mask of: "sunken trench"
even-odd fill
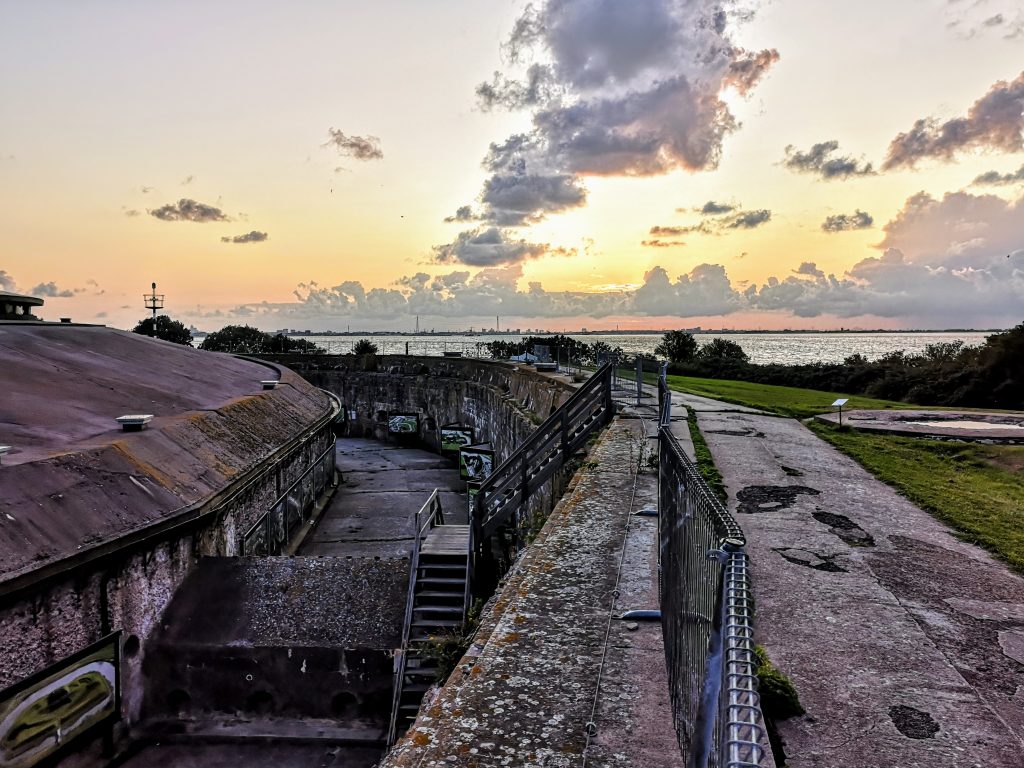
[[[446,523],[467,524],[469,499],[452,457],[441,451],[441,428],[459,426],[493,451],[495,467],[574,391],[567,383],[509,364],[438,358],[320,357],[281,359],[310,383],[339,397],[343,415],[336,424],[337,466],[343,479],[333,498],[287,555],[203,559],[178,591],[146,656],[145,747],[125,763],[133,768],[161,764],[208,764],[257,739],[291,747],[327,765],[370,766],[384,753],[393,701],[395,650],[401,646],[417,512],[436,488]],[[528,516],[543,520],[564,491],[572,470],[568,466],[545,482],[530,498]],[[402,431],[394,431],[395,417],[401,417]]]

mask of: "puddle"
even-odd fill
[[[982,430],[1019,430],[1024,433],[1024,424],[1016,423],[995,423],[982,421],[960,420],[938,420],[934,421],[910,421],[904,422],[907,424],[932,428],[957,429]]]

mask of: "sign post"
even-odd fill
[[[839,426],[842,427],[842,407],[848,402],[848,398],[842,398],[835,400],[832,404],[833,407],[838,407],[839,419]]]

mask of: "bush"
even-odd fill
[[[323,353],[322,349],[305,339],[292,339],[282,334],[273,335],[249,326],[230,325],[207,335],[200,346],[200,349],[241,354],[266,354],[295,352],[308,353]]]
[[[367,339],[360,339],[354,346],[352,352],[356,355],[375,355],[378,351],[377,345]]]

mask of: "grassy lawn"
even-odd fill
[[[850,400],[843,411],[858,408],[880,409],[897,408],[920,408],[906,403],[825,391],[736,381],[677,376],[669,375],[668,380],[670,388],[746,406],[757,408],[787,416],[801,418],[834,411],[830,404],[839,398],[845,397]]]
[[[879,434],[839,428],[813,421],[808,425],[814,433],[857,461],[872,474],[957,531],[961,538],[991,551],[1016,570],[1024,574],[1024,446],[1005,446],[954,442]],[[830,404],[843,394],[735,381],[669,376],[670,388],[798,418],[831,411]],[[908,404],[849,395],[848,408],[909,408]]]
[[[1019,572],[1024,573],[1024,446],[1004,446],[949,442],[875,434],[812,423],[810,428],[819,436],[853,458],[879,479],[889,484],[910,500],[955,529],[963,540],[979,545],[992,552]]]

